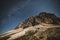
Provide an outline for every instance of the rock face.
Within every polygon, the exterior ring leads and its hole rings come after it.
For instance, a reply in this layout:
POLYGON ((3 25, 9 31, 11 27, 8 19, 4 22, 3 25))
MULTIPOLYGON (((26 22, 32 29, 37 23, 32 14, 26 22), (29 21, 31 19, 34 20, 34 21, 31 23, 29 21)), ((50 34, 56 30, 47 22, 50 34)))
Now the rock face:
POLYGON ((58 18, 58 17, 51 13, 41 12, 39 15, 33 16, 27 19, 23 22, 17 25, 18 26, 14 29, 4 33, 0 35, 0 40, 60 40, 60 18, 58 18))
POLYGON ((41 32, 37 31, 34 32, 30 31, 27 33, 25 33, 27 34, 19 38, 15 39, 16 40, 60 40, 60 26, 59 28, 55 27, 56 28, 50 28, 45 31, 41 32))

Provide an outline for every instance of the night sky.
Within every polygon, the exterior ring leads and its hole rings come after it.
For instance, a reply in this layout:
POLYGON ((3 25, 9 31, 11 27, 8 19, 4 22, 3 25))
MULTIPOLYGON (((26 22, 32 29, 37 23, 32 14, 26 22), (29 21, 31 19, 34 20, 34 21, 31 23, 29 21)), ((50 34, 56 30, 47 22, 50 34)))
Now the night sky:
POLYGON ((60 17, 60 0, 0 0, 0 33, 2 33, 10 30, 15 28, 17 25, 19 23, 23 21, 29 17, 35 15, 39 14, 41 12, 46 12, 53 13, 59 17, 60 17))

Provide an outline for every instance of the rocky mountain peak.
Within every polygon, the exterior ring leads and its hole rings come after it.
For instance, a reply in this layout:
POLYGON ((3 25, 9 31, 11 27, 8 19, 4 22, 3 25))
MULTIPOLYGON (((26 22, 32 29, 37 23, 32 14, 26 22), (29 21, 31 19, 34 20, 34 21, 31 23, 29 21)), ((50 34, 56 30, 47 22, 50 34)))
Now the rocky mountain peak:
POLYGON ((18 28, 22 28, 20 27, 25 28, 26 28, 30 26, 34 26, 42 23, 51 24, 60 24, 60 18, 59 18, 55 15, 52 13, 41 12, 39 15, 33 16, 28 18, 23 22, 19 24, 16 28, 17 29, 18 28))
POLYGON ((23 22, 17 25, 18 26, 14 29, 6 32, 2 34, 0 34, 0 40, 60 40, 60 18, 59 18, 55 15, 51 13, 42 12, 38 15, 34 16, 28 18, 23 22))

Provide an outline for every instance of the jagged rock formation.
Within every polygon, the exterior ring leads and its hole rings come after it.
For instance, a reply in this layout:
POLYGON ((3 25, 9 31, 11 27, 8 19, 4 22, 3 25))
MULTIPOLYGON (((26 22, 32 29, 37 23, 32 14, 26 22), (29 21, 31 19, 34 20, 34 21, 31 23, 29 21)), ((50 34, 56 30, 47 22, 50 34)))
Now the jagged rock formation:
POLYGON ((44 12, 41 12, 39 15, 35 16, 33 16, 27 19, 16 27, 16 30, 18 28, 22 28, 20 27, 25 28, 26 28, 30 26, 34 26, 42 23, 52 24, 56 24, 54 25, 59 24, 60 24, 60 18, 59 18, 53 14, 44 12))
POLYGON ((18 24, 16 28, 10 31, 4 33, 0 35, 0 40, 60 40, 60 18, 59 18, 53 14, 44 12, 41 12, 39 15, 35 16, 33 16, 27 19, 23 22, 19 24, 18 24))

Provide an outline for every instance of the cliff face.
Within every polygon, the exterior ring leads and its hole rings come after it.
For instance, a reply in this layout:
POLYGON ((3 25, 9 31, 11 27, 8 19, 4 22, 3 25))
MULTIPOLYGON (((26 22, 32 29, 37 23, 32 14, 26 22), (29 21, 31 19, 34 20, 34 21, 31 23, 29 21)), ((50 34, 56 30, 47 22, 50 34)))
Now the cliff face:
POLYGON ((18 28, 22 28, 20 27, 25 28, 26 28, 30 26, 34 26, 42 23, 52 24, 56 24, 54 25, 59 24, 60 24, 60 18, 59 18, 53 14, 51 13, 41 12, 39 15, 35 16, 33 16, 27 19, 23 22, 19 24, 16 28, 17 29, 18 28))
POLYGON ((17 25, 18 26, 14 29, 4 33, 0 35, 0 40, 60 40, 60 18, 59 18, 53 14, 51 13, 41 12, 39 15, 33 16, 29 18, 28 18, 23 22, 17 25))

